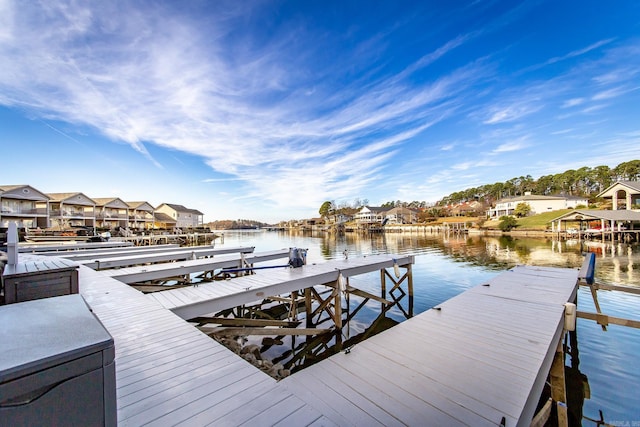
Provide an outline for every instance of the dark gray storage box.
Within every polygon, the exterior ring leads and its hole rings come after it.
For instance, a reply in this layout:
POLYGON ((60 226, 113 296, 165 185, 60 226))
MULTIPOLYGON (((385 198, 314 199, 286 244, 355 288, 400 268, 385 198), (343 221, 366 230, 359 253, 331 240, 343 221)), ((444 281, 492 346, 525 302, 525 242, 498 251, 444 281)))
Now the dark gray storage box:
POLYGON ((0 424, 10 426, 55 425, 101 426, 113 426, 117 424, 115 383, 114 343, 112 338, 100 322, 89 309, 82 296, 76 294, 0 306, 0 424))
POLYGON ((78 293, 78 267, 76 263, 67 260, 52 257, 50 259, 20 262, 14 265, 8 264, 4 267, 3 277, 5 304, 28 301, 37 299, 78 293))

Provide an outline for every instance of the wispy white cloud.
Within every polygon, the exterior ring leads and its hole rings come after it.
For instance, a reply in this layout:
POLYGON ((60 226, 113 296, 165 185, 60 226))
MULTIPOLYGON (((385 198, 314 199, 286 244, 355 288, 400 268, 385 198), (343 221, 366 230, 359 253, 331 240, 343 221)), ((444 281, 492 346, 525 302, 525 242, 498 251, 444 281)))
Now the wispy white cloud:
POLYGON ((573 98, 563 102, 562 107, 563 108, 568 108, 576 106, 583 104, 586 100, 585 98, 573 98))
POLYGON ((498 106, 491 108, 488 118, 483 123, 493 125, 507 122, 512 122, 521 119, 526 116, 539 111, 543 106, 536 102, 514 102, 513 104, 502 106, 498 106))
POLYGON ((256 194, 280 204, 293 203, 314 206, 329 194, 336 196, 356 192, 377 178, 383 165, 395 152, 395 147, 451 114, 460 102, 453 99, 482 76, 482 64, 472 64, 418 85, 405 80, 467 41, 469 36, 460 36, 418 59, 400 72, 368 81, 366 88, 358 86, 342 88, 338 96, 331 93, 336 88, 305 76, 321 64, 305 61, 309 54, 291 48, 291 41, 301 34, 285 36, 271 46, 255 46, 250 39, 237 41, 231 36, 236 24, 245 14, 241 6, 208 23, 207 34, 197 32, 201 23, 166 7, 145 10, 129 9, 113 13, 114 4, 67 5, 48 1, 41 16, 34 7, 15 10, 10 43, 0 43, 0 55, 10 59, 0 73, 0 104, 24 107, 44 117, 93 127, 114 140, 125 142, 159 166, 144 145, 151 143, 201 156, 213 170, 236 176, 251 188, 246 197, 256 194), (289 189, 296 180, 302 191, 292 195, 289 189), (313 84, 313 90, 290 90, 307 83, 313 84))
POLYGON ((595 101, 605 100, 617 97, 623 95, 629 91, 629 90, 622 87, 615 87, 596 93, 591 99, 595 101))
POLYGON ((565 60, 571 58, 577 57, 583 55, 601 47, 609 44, 615 40, 614 38, 608 38, 610 39, 601 40, 583 48, 572 51, 567 54, 563 56, 551 58, 544 64, 551 64, 565 60))
POLYGON ((584 55, 598 49, 611 43, 616 39, 610 38, 596 42, 583 48, 572 51, 564 55, 560 56, 553 57, 541 63, 530 66, 520 71, 520 73, 528 72, 540 69, 544 67, 584 55))
POLYGON ((530 144, 523 140, 514 141, 508 142, 501 144, 492 151, 493 154, 503 153, 507 152, 518 151, 528 147, 530 144))

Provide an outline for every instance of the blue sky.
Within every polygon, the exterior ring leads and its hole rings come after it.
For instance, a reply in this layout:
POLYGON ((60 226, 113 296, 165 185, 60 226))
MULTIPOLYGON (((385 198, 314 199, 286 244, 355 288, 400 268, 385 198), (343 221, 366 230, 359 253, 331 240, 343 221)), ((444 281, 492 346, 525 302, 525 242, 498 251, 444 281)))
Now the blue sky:
POLYGON ((350 202, 359 197, 375 205, 394 200, 434 202, 452 192, 528 174, 537 177, 583 166, 613 165, 640 158, 640 2, 634 1, 387 1, 383 2, 329 1, 124 1, 100 2, 55 0, 19 2, 0 0, 0 137, 3 159, 1 184, 28 184, 45 192, 81 191, 90 197, 121 197, 124 201, 175 202, 205 212, 205 220, 248 218, 269 222, 316 216, 322 201, 350 202))

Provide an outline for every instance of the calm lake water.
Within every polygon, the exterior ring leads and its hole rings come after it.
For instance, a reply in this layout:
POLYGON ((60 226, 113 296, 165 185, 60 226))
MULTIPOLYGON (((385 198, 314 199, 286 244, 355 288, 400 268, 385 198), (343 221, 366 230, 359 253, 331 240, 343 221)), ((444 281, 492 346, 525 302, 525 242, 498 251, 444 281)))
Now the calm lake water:
MULTIPOLYGON (((640 246, 634 245, 592 243, 588 245, 575 241, 560 242, 541 239, 423 234, 396 233, 371 235, 358 235, 354 233, 338 236, 321 234, 317 235, 290 232, 226 231, 215 247, 246 245, 255 247, 256 252, 291 247, 308 248, 308 264, 342 257, 345 250, 352 256, 386 253, 417 255, 413 269, 414 291, 413 311, 416 315, 517 264, 579 268, 586 250, 597 254, 596 270, 596 282, 619 284, 640 287, 640 246)), ((578 319, 577 332, 579 359, 574 360, 572 374, 579 378, 571 387, 573 392, 586 395, 582 406, 583 426, 598 425, 594 420, 600 420, 600 410, 606 423, 612 425, 640 426, 640 369, 637 364, 640 354, 640 329, 611 325, 605 331, 594 321, 578 319)), ((598 291, 598 298, 603 314, 640 320, 640 296, 614 291, 598 291)), ((362 333, 380 314, 380 303, 370 303, 357 313, 345 329, 346 338, 362 333)), ((351 285, 361 289, 379 292, 379 273, 352 278, 351 285)), ((596 312, 589 289, 581 288, 578 294, 578 310, 596 312)), ((386 313, 387 317, 399 322, 406 319, 407 301, 386 313)), ((274 348, 274 357, 280 356, 274 348)), ((568 356, 567 365, 572 365, 568 356)))

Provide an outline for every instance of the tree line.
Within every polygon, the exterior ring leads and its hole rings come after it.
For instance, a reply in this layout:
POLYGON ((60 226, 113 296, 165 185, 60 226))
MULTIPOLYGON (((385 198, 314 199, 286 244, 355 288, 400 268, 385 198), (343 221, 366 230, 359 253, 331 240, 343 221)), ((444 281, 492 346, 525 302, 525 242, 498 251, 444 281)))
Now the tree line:
POLYGON ((572 169, 556 174, 542 176, 536 180, 529 175, 512 178, 504 182, 497 182, 493 184, 488 184, 453 193, 445 197, 436 204, 442 206, 473 200, 479 200, 489 204, 501 198, 523 195, 527 192, 538 195, 551 195, 560 194, 578 196, 592 196, 602 191, 613 183, 620 180, 636 181, 640 180, 640 159, 621 163, 612 169, 608 166, 582 167, 576 170, 572 169))
MULTIPOLYGON (((624 180, 633 181, 640 181, 640 160, 631 160, 620 164, 612 168, 608 166, 584 167, 577 169, 570 169, 558 174, 545 175, 535 179, 530 175, 515 177, 504 182, 498 182, 470 188, 449 194, 434 204, 423 201, 404 202, 400 200, 384 202, 381 206, 387 208, 402 207, 427 209, 425 214, 436 217, 445 215, 445 206, 476 200, 482 202, 486 205, 490 205, 503 198, 523 195, 527 192, 538 195, 552 195, 561 194, 577 196, 594 196, 615 182, 624 180)), ((368 200, 357 199, 351 204, 345 202, 338 204, 334 201, 325 201, 318 211, 322 217, 341 213, 348 214, 353 214, 363 206, 368 205, 368 200)))

